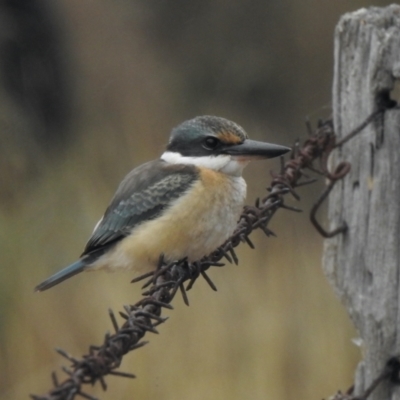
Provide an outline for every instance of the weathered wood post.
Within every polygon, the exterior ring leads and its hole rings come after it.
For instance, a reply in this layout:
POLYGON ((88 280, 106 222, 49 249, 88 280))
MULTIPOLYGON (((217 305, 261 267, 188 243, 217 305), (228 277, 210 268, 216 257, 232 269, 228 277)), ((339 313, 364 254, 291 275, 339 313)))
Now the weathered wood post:
MULTIPOLYGON (((324 271, 345 305, 362 339, 363 360, 357 368, 355 380, 355 394, 360 394, 381 372, 389 357, 400 354, 400 109, 387 110, 360 134, 334 152, 331 162, 335 165, 342 161, 349 161, 352 166, 349 175, 336 185, 329 199, 329 218, 331 226, 335 227, 345 221, 348 226, 348 232, 326 240, 324 258, 324 271)), ((378 107, 377 100, 381 94, 392 90, 396 79, 400 79, 400 5, 392 5, 386 8, 374 8, 364 9, 342 16, 335 30, 335 59, 333 93, 334 126, 339 139, 358 125, 378 107)), ((400 399, 400 388, 384 382, 368 400, 400 399)))

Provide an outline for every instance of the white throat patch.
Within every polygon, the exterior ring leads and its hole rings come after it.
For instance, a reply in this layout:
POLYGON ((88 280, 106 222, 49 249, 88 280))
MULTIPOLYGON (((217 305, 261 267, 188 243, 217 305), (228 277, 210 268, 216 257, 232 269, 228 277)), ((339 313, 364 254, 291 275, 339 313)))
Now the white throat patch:
POLYGON ((241 176, 244 168, 248 163, 248 161, 241 161, 229 155, 205 156, 192 157, 188 156, 182 156, 180 153, 167 151, 162 154, 161 159, 169 163, 174 164, 188 164, 211 169, 217 171, 233 176, 241 176))

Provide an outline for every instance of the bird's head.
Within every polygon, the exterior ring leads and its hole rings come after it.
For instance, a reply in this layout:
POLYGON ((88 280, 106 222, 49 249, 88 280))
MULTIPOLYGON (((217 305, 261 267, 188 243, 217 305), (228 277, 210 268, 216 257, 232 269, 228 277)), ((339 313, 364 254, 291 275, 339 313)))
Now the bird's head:
POLYGON ((161 158, 167 162, 175 164, 190 164, 212 169, 231 175, 236 176, 241 175, 243 169, 249 162, 253 160, 277 157, 284 154, 290 150, 290 148, 278 145, 248 139, 248 136, 242 127, 231 121, 220 117, 210 116, 201 116, 184 122, 172 130, 169 142, 166 149, 161 158))

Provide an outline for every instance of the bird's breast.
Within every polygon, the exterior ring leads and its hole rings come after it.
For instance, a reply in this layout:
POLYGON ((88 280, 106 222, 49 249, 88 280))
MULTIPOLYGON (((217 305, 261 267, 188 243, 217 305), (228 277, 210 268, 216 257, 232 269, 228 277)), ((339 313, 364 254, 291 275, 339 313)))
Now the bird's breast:
POLYGON ((179 198, 163 211, 161 215, 154 219, 140 224, 110 252, 99 260, 93 266, 98 268, 107 267, 112 269, 131 268, 141 271, 152 270, 157 263, 162 252, 167 261, 172 261, 188 257, 189 261, 196 261, 209 254, 224 242, 233 233, 240 215, 246 194, 246 183, 242 177, 228 176, 222 173, 201 167, 198 180, 179 198))

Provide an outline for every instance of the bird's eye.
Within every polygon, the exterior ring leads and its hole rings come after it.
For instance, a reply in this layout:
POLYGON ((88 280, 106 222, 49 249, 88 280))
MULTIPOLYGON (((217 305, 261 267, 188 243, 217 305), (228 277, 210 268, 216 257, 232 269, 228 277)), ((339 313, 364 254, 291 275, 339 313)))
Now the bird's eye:
POLYGON ((203 147, 208 150, 212 150, 216 148, 219 144, 220 143, 219 139, 213 136, 209 136, 205 138, 203 143, 203 147))

